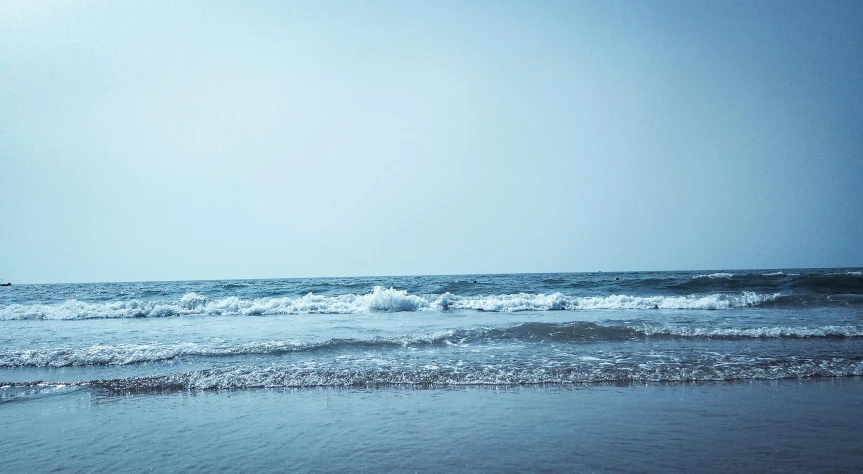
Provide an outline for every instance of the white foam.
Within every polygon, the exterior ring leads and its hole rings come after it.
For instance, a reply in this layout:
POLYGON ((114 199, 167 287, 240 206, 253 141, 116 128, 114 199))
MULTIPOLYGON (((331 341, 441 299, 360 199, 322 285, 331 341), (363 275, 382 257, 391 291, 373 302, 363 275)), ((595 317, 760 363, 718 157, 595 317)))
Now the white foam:
POLYGON ((270 387, 316 387, 325 386, 342 387, 409 385, 497 385, 679 382, 797 379, 811 377, 842 377, 863 375, 863 362, 837 357, 818 359, 785 358, 766 365, 756 360, 741 360, 722 364, 721 357, 707 360, 697 367, 666 360, 612 363, 602 359, 582 359, 576 364, 555 368, 531 364, 516 367, 506 364, 486 364, 481 366, 461 367, 438 364, 384 369, 378 368, 341 368, 333 366, 316 368, 286 367, 236 367, 223 371, 204 370, 181 374, 83 382, 116 391, 240 389, 270 387))
POLYGON ((838 276, 842 275, 851 276, 863 276, 863 271, 847 271, 845 272, 841 272, 837 273, 837 272, 826 273, 823 275, 832 276, 838 276))
POLYGON ((779 297, 781 293, 767 294, 759 294, 752 292, 744 292, 739 294, 713 294, 703 295, 669 296, 638 297, 623 295, 613 295, 606 297, 594 297, 580 298, 577 307, 572 309, 683 309, 706 310, 717 310, 760 305, 765 302, 772 301, 779 297))
POLYGON ((692 276, 692 279, 706 278, 715 279, 728 279, 733 278, 734 274, 723 272, 718 272, 720 273, 703 274, 692 276))
POLYGON ((560 293, 546 294, 533 294, 525 293, 481 296, 459 296, 448 293, 423 297, 391 288, 375 287, 371 293, 330 296, 310 294, 294 298, 286 297, 242 299, 235 296, 213 299, 191 292, 176 300, 136 300, 92 303, 71 299, 59 304, 39 304, 31 305, 13 304, 0 308, 0 320, 122 318, 197 315, 268 315, 291 314, 341 314, 461 309, 500 312, 563 310, 640 309, 678 309, 713 310, 752 306, 775 300, 780 294, 757 294, 753 292, 676 296, 638 296, 618 295, 585 297, 567 296, 560 293))
POLYGON ((24 366, 45 367, 56 367, 98 365, 124 365, 171 360, 183 357, 215 357, 254 354, 276 354, 355 344, 362 346, 373 345, 406 347, 413 344, 433 344, 451 337, 456 333, 452 330, 424 334, 414 334, 391 338, 373 337, 366 339, 336 339, 319 342, 281 341, 276 340, 240 343, 204 344, 191 343, 96 345, 85 347, 60 347, 44 349, 24 349, 0 350, 0 367, 20 367, 24 366))
POLYGON ((484 297, 462 297, 446 294, 442 296, 431 305, 435 309, 473 309, 477 310, 509 312, 531 310, 537 311, 550 310, 591 310, 650 309, 692 309, 715 310, 758 305, 767 301, 775 300, 781 294, 757 294, 753 292, 746 292, 739 294, 723 294, 643 297, 623 295, 584 297, 565 296, 559 293, 549 295, 537 294, 498 295, 484 297))
POLYGON ((573 309, 577 306, 577 297, 568 297, 556 292, 550 295, 521 293, 517 294, 465 297, 445 293, 430 303, 429 308, 437 310, 466 309, 498 312, 539 311, 573 309))
POLYGON ((853 326, 832 326, 804 327, 771 327, 737 328, 697 327, 675 326, 628 326, 630 328, 648 336, 659 335, 665 335, 685 337, 726 338, 812 338, 843 337, 852 338, 863 337, 863 327, 853 326))
POLYGON ((0 367, 34 366, 39 367, 58 367, 92 365, 124 365, 167 360, 185 356, 218 356, 254 353, 269 353, 291 351, 309 347, 309 345, 293 342, 266 341, 236 346, 208 346, 191 343, 173 344, 144 344, 98 345, 82 348, 55 348, 47 350, 14 350, 0 351, 0 367))

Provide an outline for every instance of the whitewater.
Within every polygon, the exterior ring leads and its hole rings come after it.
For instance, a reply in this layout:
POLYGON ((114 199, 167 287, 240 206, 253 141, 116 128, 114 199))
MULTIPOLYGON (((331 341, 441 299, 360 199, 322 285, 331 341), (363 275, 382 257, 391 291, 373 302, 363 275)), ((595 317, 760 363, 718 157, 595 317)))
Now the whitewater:
POLYGON ((529 311, 610 309, 724 309, 757 305, 776 300, 781 294, 757 294, 753 292, 730 294, 643 297, 622 295, 584 297, 566 296, 558 292, 551 294, 530 294, 526 293, 469 297, 454 295, 448 292, 438 296, 412 295, 403 290, 376 286, 368 294, 347 294, 336 296, 316 295, 312 293, 299 297, 244 299, 233 296, 217 299, 211 299, 193 292, 185 294, 178 300, 139 300, 93 303, 71 299, 61 303, 48 305, 42 304, 29 305, 11 304, 0 310, 0 319, 70 319, 160 317, 191 315, 351 314, 355 313, 453 310, 458 309, 503 312, 529 311))

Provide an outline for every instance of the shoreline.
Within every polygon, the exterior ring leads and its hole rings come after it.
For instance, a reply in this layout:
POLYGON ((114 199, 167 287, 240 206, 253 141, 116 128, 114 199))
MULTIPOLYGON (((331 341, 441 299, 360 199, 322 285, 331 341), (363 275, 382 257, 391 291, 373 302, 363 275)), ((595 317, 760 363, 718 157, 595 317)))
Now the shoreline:
POLYGON ((54 469, 139 471, 150 468, 163 472, 233 470, 325 472, 342 469, 357 472, 395 471, 560 470, 587 472, 611 470, 629 472, 675 470, 694 471, 847 471, 863 469, 863 445, 858 423, 863 417, 863 377, 817 379, 603 386, 406 388, 285 388, 112 395, 91 390, 73 390, 63 396, 47 396, 1 406, 10 419, 5 433, 16 442, 0 445, 0 455, 11 470, 49 471, 54 469))

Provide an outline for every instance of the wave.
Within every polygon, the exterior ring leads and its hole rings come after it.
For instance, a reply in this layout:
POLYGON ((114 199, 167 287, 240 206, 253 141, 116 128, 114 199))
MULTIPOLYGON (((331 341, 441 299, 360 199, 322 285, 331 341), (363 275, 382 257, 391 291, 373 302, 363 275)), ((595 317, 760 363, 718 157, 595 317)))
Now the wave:
POLYGON ((165 361, 188 357, 220 357, 246 355, 277 355, 295 352, 305 352, 340 348, 369 349, 404 346, 418 344, 433 344, 439 339, 434 335, 399 338, 333 339, 322 342, 268 341, 235 344, 213 345, 190 343, 171 344, 97 345, 84 348, 57 348, 37 350, 32 349, 0 351, 0 367, 59 367, 101 365, 125 365, 165 361))
MULTIPOLYGON (((863 272, 858 271, 806 273, 788 273, 781 271, 771 272, 737 273, 721 272, 695 275, 685 279, 669 279, 653 282, 655 287, 668 289, 676 292, 701 293, 750 291, 760 293, 780 292, 784 295, 798 295, 863 294, 863 272)), ((651 281, 644 281, 647 288, 635 287, 636 291, 649 289, 651 281)))
POLYGON ((712 279, 730 279, 734 277, 734 274, 725 272, 717 272, 719 273, 705 274, 697 275, 690 277, 693 279, 705 278, 712 279))
POLYGON ((382 350, 401 347, 406 348, 422 346, 465 346, 504 341, 545 343, 581 343, 635 341, 649 338, 658 339, 845 339, 863 338, 863 326, 771 327, 740 328, 694 327, 659 325, 606 326, 585 322, 557 323, 521 323, 520 324, 503 328, 479 328, 442 331, 428 334, 417 334, 394 337, 373 337, 362 339, 344 338, 313 342, 285 341, 266 341, 211 344, 182 343, 174 344, 148 344, 96 345, 82 348, 62 347, 46 349, 0 350, 0 367, 59 367, 105 365, 126 365, 168 361, 184 358, 209 358, 250 355, 278 355, 298 352, 368 350, 382 350))
POLYGON ((804 275, 793 277, 791 286, 797 290, 808 291, 823 294, 829 294, 846 293, 859 294, 863 293, 863 272, 859 271, 849 271, 841 273, 832 273, 812 275, 804 275))
POLYGON ((177 300, 136 300, 105 302, 84 302, 73 298, 57 304, 13 304, 0 308, 0 320, 122 318, 159 317, 194 315, 271 315, 294 314, 344 314, 382 312, 469 310, 500 312, 568 310, 678 309, 715 310, 753 306, 773 301, 780 297, 780 293, 766 294, 744 292, 737 294, 697 294, 682 296, 638 296, 618 295, 585 297, 564 295, 560 293, 546 294, 523 293, 481 296, 460 296, 449 293, 423 296, 410 294, 406 291, 376 286, 371 293, 328 296, 310 293, 300 297, 273 297, 250 299, 242 299, 235 296, 213 299, 190 291, 177 300))
POLYGON ((863 361, 851 358, 808 358, 786 357, 767 361, 749 360, 733 363, 709 365, 661 364, 644 363, 623 365, 584 362, 561 367, 494 365, 459 367, 444 367, 433 365, 418 367, 386 368, 327 368, 237 367, 222 370, 205 369, 184 373, 74 382, 0 382, 0 389, 24 387, 75 387, 88 386, 116 393, 132 393, 189 390, 212 390, 268 388, 353 387, 369 388, 393 386, 449 386, 484 385, 488 386, 656 383, 661 382, 719 382, 723 381, 797 379, 821 377, 863 376, 863 361))

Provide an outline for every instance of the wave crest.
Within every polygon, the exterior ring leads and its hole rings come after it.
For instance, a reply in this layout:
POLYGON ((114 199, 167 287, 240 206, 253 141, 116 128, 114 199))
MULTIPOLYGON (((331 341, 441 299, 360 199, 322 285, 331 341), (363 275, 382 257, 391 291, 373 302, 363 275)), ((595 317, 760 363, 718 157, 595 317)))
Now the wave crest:
POLYGON ((375 287, 371 293, 327 296, 310 293, 297 298, 283 297, 244 299, 233 296, 214 299, 191 292, 174 301, 159 301, 137 300, 92 303, 71 299, 59 304, 35 304, 31 305, 13 304, 0 308, 0 320, 128 318, 197 315, 272 315, 295 314, 351 314, 355 313, 466 310, 499 312, 577 310, 677 309, 696 310, 716 310, 760 305, 780 298, 780 293, 760 294, 752 292, 673 296, 637 296, 619 295, 580 297, 564 295, 560 293, 546 294, 523 293, 481 296, 461 296, 448 293, 424 296, 410 294, 406 291, 389 288, 375 287))
POLYGON ((693 279, 699 279, 703 278, 714 279, 731 279, 735 274, 724 272, 719 272, 717 273, 696 275, 691 277, 693 279))

